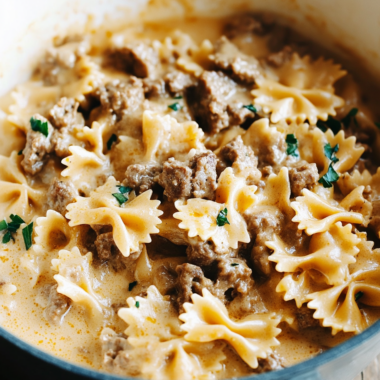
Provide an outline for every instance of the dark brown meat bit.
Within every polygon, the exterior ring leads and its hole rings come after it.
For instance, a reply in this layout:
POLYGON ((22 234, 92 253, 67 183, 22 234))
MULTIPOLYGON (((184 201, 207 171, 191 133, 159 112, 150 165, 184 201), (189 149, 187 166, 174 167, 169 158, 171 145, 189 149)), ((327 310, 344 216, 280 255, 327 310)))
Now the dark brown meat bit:
POLYGON ((162 173, 158 177, 158 182, 164 189, 164 195, 166 195, 169 201, 181 198, 185 198, 190 197, 192 188, 191 184, 192 176, 192 171, 186 163, 178 161, 173 158, 169 158, 169 160, 164 163, 162 173))
POLYGON ((44 316, 51 324, 56 325, 60 325, 63 318, 70 308, 71 302, 70 298, 64 295, 57 292, 58 285, 53 285, 50 289, 48 298, 48 302, 47 306, 44 311, 44 316))
POLYGON ((265 373, 271 371, 278 370, 284 368, 284 367, 283 363, 281 359, 277 354, 273 353, 271 355, 270 353, 266 359, 258 359, 259 366, 255 369, 256 374, 257 373, 265 373))
POLYGON ((63 97, 49 112, 49 119, 53 126, 58 129, 63 128, 69 128, 76 123, 77 119, 77 112, 79 103, 74 100, 76 99, 63 97))
POLYGON ((204 71, 200 77, 197 85, 190 87, 186 93, 189 106, 192 112, 194 117, 199 123, 201 127, 211 133, 216 133, 230 126, 229 121, 230 117, 228 113, 227 107, 230 102, 230 97, 236 92, 236 84, 224 74, 220 72, 210 71, 204 71))
POLYGON ((256 114, 244 107, 244 104, 240 102, 233 102, 235 103, 228 104, 227 109, 230 119, 230 125, 233 126, 238 126, 244 124, 249 121, 252 120, 252 122, 255 115, 256 114))
POLYGON ((181 95, 184 91, 187 88, 192 85, 193 85, 193 80, 190 75, 184 73, 180 71, 173 71, 167 74, 166 74, 164 79, 171 95, 174 96, 181 95))
POLYGON ((215 154, 209 151, 194 155, 190 162, 190 166, 193 170, 193 176, 192 181, 193 193, 194 197, 199 198, 205 198, 211 200, 215 199, 215 191, 217 187, 216 179, 217 179, 216 169, 216 165, 217 161, 215 154))
POLYGON ((248 184, 257 184, 261 177, 261 172, 257 168, 258 161, 252 149, 244 144, 242 140, 241 136, 237 136, 237 137, 227 144, 221 149, 220 154, 222 161, 218 163, 219 171, 221 171, 227 166, 231 166, 239 173, 243 173, 247 178, 248 184))
POLYGON ((306 307, 307 306, 303 306, 297 310, 296 315, 297 320, 299 328, 302 330, 303 329, 315 327, 319 327, 320 325, 319 320, 312 317, 315 311, 316 310, 312 310, 306 307))
POLYGON ((171 158, 164 163, 163 170, 161 174, 157 178, 158 183, 165 189, 164 194, 171 200, 190 197, 192 195, 197 198, 206 198, 212 200, 215 198, 215 192, 217 185, 216 181, 217 177, 216 172, 216 157, 214 153, 210 151, 206 151, 195 155, 189 162, 181 162, 171 158))
POLYGON ((190 264, 186 263, 181 265, 177 266, 176 271, 178 274, 177 286, 178 294, 177 302, 179 306, 180 313, 184 312, 183 304, 187 302, 191 302, 191 297, 194 293, 202 295, 202 289, 206 288, 212 292, 213 282, 205 277, 203 272, 201 268, 197 266, 190 264))
MULTIPOLYGON (((49 134, 47 138, 43 133, 36 131, 30 129, 27 133, 26 138, 26 145, 23 151, 24 158, 21 163, 26 173, 33 175, 41 171, 43 167, 45 162, 45 158, 47 154, 52 152, 54 148, 54 145, 51 140, 51 134, 49 134)), ((37 114, 35 117, 43 122, 47 120, 37 114)))
POLYGON ((277 68, 280 67, 290 60, 291 57, 293 53, 293 49, 290 46, 286 45, 283 49, 275 53, 270 54, 266 59, 266 60, 269 65, 277 68))
POLYGON ((240 52, 238 48, 225 37, 223 35, 215 44, 215 54, 210 55, 210 59, 217 68, 225 72, 239 82, 250 84, 255 83, 256 79, 262 76, 259 63, 254 57, 246 55, 240 52))
POLYGON ((213 263, 218 257, 214 250, 214 244, 211 242, 206 241, 206 242, 199 240, 194 241, 196 242, 190 242, 187 248, 186 253, 189 261, 193 264, 201 266, 207 266, 213 263))
POLYGON ((132 187, 139 194, 140 194, 150 189, 152 189, 155 184, 154 178, 162 172, 162 166, 158 164, 148 164, 144 165, 140 164, 135 164, 128 167, 125 174, 126 178, 123 182, 124 185, 132 187))
POLYGON ((373 231, 374 231, 378 238, 379 235, 380 237, 380 200, 373 200, 372 203, 373 208, 371 217, 370 218, 369 228, 373 231))
POLYGON ((110 259, 112 255, 112 249, 117 250, 118 250, 115 244, 113 237, 113 233, 111 232, 106 232, 108 233, 103 233, 98 235, 95 241, 95 245, 98 257, 101 261, 105 261, 110 259))
POLYGON ((61 181, 55 178, 52 184, 49 188, 47 197, 47 201, 49 209, 53 209, 63 215, 67 214, 66 213, 66 206, 74 201, 76 196, 78 195, 77 191, 71 182, 65 181, 61 181))
POLYGON ((154 74, 155 68, 159 61, 157 52, 153 48, 142 42, 136 42, 128 44, 124 47, 117 49, 112 53, 112 58, 114 63, 117 68, 135 76, 142 78, 150 77, 154 74))
POLYGON ((263 211, 256 214, 246 213, 244 216, 247 223, 248 229, 254 243, 251 253, 251 258, 255 268, 262 274, 269 275, 271 271, 271 264, 268 259, 271 253, 270 249, 264 244, 273 239, 273 234, 279 232, 281 224, 278 216, 269 211, 263 211))
POLYGON ((310 164, 305 161, 296 162, 298 163, 289 169, 289 177, 291 188, 292 195, 296 197, 301 195, 302 189, 306 188, 310 189, 319 179, 319 175, 317 167, 315 163, 310 164))
POLYGON ((224 34, 229 38, 233 38, 241 34, 253 33, 256 34, 261 35, 265 34, 266 30, 264 24, 258 20, 258 19, 251 15, 244 15, 240 16, 236 16, 229 22, 225 25, 224 30, 224 34))
POLYGON ((133 112, 141 106, 145 98, 144 95, 143 83, 140 79, 133 77, 128 81, 122 82, 118 80, 111 82, 95 90, 92 94, 93 97, 98 98, 104 110, 108 112, 113 113, 120 119, 127 112, 133 112))
POLYGON ((165 86, 165 81, 162 79, 154 79, 146 78, 142 80, 143 84, 143 87, 145 95, 149 98, 159 97, 164 95, 166 91, 165 86))

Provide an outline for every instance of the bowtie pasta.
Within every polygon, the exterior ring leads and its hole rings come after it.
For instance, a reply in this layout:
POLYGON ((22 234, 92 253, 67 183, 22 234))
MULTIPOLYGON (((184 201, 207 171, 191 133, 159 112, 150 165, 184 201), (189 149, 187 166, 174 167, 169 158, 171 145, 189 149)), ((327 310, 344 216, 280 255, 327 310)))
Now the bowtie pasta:
POLYGON ((214 380, 240 377, 283 368, 312 357, 362 331, 380 318, 380 250, 380 218, 379 125, 378 96, 372 84, 328 57, 329 52, 269 19, 255 14, 217 20, 197 20, 129 26, 123 31, 98 30, 92 34, 57 37, 37 65, 31 79, 0 99, 0 129, 4 139, 0 143, 0 284, 0 323, 27 341, 70 361, 118 375, 156 380, 214 380))

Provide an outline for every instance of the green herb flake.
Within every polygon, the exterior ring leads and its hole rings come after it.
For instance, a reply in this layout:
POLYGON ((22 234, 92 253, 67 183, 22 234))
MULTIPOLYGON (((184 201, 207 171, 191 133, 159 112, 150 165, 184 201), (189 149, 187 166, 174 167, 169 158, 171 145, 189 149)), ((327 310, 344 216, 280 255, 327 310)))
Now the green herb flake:
POLYGON ((332 187, 332 183, 337 181, 339 179, 339 175, 334 169, 332 166, 332 163, 330 163, 328 170, 326 174, 320 178, 318 182, 322 184, 324 188, 330 188, 332 187))
POLYGON ((359 291, 359 292, 355 294, 355 301, 357 302, 364 294, 362 291, 359 291))
POLYGON ((178 100, 180 99, 183 99, 183 96, 182 95, 179 95, 174 97, 172 98, 178 100))
POLYGON ((33 117, 30 120, 31 127, 33 131, 39 132, 43 134, 46 137, 48 137, 49 132, 48 131, 48 125, 47 121, 42 121, 33 117))
POLYGON ((341 123, 340 121, 335 119, 330 115, 329 115, 327 120, 326 121, 318 120, 317 125, 318 128, 325 132, 327 131, 327 128, 331 129, 335 136, 341 129, 341 123))
POLYGON ((11 239, 14 241, 14 239, 12 235, 11 236, 11 231, 10 233, 9 231, 5 233, 3 237, 2 242, 3 244, 7 244, 11 239))
POLYGON ((23 150, 20 150, 18 153, 18 155, 22 155, 23 154, 23 150))
POLYGON ((231 263, 231 266, 234 267, 238 266, 240 264, 238 263, 231 263))
POLYGON ((137 285, 137 281, 133 281, 135 282, 129 283, 128 290, 131 291, 132 291, 135 286, 137 285))
POLYGON ((177 111, 181 110, 182 106, 177 102, 175 103, 174 103, 170 105, 168 105, 168 108, 172 109, 173 111, 177 111))
POLYGON ((375 122, 375 124, 380 130, 380 122, 375 122))
POLYGON ((297 150, 298 148, 298 141, 295 136, 294 134, 289 134, 286 136, 287 150, 287 155, 292 155, 290 156, 298 157, 299 155, 297 150))
POLYGON ((122 203, 123 204, 128 201, 128 198, 123 195, 124 194, 118 193, 113 193, 112 195, 115 197, 121 207, 122 203))
POLYGON ((345 127, 345 128, 349 127, 352 119, 357 127, 358 126, 357 119, 356 121, 356 116, 358 112, 358 108, 352 108, 349 112, 341 121, 345 127))
POLYGON ((10 218, 12 221, 13 222, 21 225, 22 224, 26 222, 21 218, 21 217, 16 214, 17 215, 12 214, 11 213, 10 218))
POLYGON ((131 192, 132 190, 132 188, 130 187, 119 185, 117 185, 117 189, 118 188, 120 193, 122 194, 126 194, 131 192))
POLYGON ((135 304, 136 308, 139 308, 140 306, 139 300, 138 302, 137 300, 135 304))
POLYGON ((110 150, 111 150, 111 148, 113 144, 114 143, 116 142, 118 137, 117 136, 116 134, 112 134, 108 141, 107 142, 107 149, 110 150))
POLYGON ((3 231, 7 229, 8 227, 8 222, 7 224, 6 220, 2 220, 0 223, 0 231, 3 231))
POLYGON ((227 208, 224 208, 224 209, 220 211, 216 219, 217 226, 223 227, 226 224, 230 224, 230 223, 227 218, 228 211, 227 208))
POLYGON ((22 229, 22 232, 26 249, 27 251, 32 246, 32 242, 33 226, 33 222, 31 222, 31 223, 22 229))
POLYGON ((326 157, 334 163, 338 162, 339 160, 336 156, 335 154, 338 152, 339 148, 339 144, 337 144, 332 148, 329 142, 324 146, 324 153, 326 157))
POLYGON ((257 111, 257 108, 252 104, 248 104, 250 105, 243 105, 243 108, 245 108, 254 113, 258 112, 257 111))

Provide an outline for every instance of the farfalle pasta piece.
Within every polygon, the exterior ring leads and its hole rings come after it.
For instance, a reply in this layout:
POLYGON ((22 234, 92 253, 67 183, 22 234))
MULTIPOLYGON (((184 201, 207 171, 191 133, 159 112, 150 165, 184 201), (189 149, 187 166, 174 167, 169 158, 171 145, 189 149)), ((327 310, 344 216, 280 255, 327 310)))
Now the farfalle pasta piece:
POLYGON ((8 157, 0 156, 0 163, 1 167, 0 174, 0 184, 1 188, 0 197, 0 219, 8 218, 10 213, 16 214, 23 218, 30 217, 31 213, 42 204, 43 196, 41 191, 31 188, 27 183, 27 181, 20 167, 20 163, 23 157, 18 156, 16 152, 13 152, 9 158, 8 157))
POLYGON ((84 141, 89 145, 89 149, 94 153, 100 158, 104 160, 105 156, 103 153, 103 135, 107 126, 106 123, 93 122, 91 128, 86 126, 76 134, 78 139, 84 141))
POLYGON ((377 265, 374 269, 360 270, 351 275, 349 279, 343 284, 318 292, 308 295, 310 302, 306 305, 311 309, 315 309, 314 318, 321 319, 323 327, 332 327, 332 334, 334 335, 340 331, 358 333, 368 326, 359 308, 358 303, 359 302, 369 306, 376 307, 380 307, 380 269, 377 265))
POLYGON ((325 155, 324 148, 327 143, 334 147, 339 144, 339 148, 335 156, 339 159, 334 165, 334 169, 339 173, 345 173, 354 166, 364 152, 364 147, 355 147, 356 141, 356 137, 352 136, 345 139, 345 132, 342 130, 336 135, 329 129, 324 133, 318 129, 314 130, 313 155, 313 160, 321 170, 322 175, 326 173, 330 164, 330 160, 325 155))
POLYGON ((317 233, 312 236, 309 246, 309 254, 302 256, 297 256, 290 253, 284 243, 276 236, 274 236, 274 241, 266 243, 266 246, 275 252, 268 259, 276 264, 276 270, 280 272, 285 272, 289 273, 294 272, 311 270, 319 272, 322 277, 324 282, 329 285, 338 285, 344 282, 349 276, 349 265, 356 262, 355 257, 359 251, 358 246, 360 239, 351 233, 352 228, 349 224, 343 227, 342 223, 338 222, 330 227, 329 230, 322 233, 317 233))
POLYGON ((13 151, 17 152, 24 148, 25 144, 25 133, 22 131, 8 120, 8 115, 0 109, 0 134, 2 138, 0 141, 0 154, 4 156, 9 157, 13 151))
POLYGON ((209 342, 221 339, 228 342, 235 350, 240 357, 252 368, 257 368, 258 364, 258 358, 267 358, 268 354, 272 352, 271 348, 280 344, 275 337, 282 331, 277 326, 281 319, 269 314, 253 314, 237 322, 235 322, 229 318, 227 310, 223 303, 211 294, 205 287, 202 291, 203 297, 196 294, 192 294, 192 303, 184 303, 185 312, 178 317, 185 323, 180 327, 186 332, 185 339, 191 342, 209 342))
POLYGON ((306 189, 302 190, 303 196, 296 198, 296 201, 291 202, 291 206, 296 213, 296 216, 291 220, 294 222, 299 222, 298 229, 303 230, 309 235, 326 231, 335 223, 339 221, 348 223, 359 224, 363 223, 364 219, 362 215, 356 212, 347 211, 342 207, 333 206, 331 203, 314 193, 306 189))
MULTIPOLYGON (((373 177, 370 172, 366 169, 361 173, 356 169, 350 174, 346 172, 341 175, 337 183, 343 195, 347 195, 352 191, 359 186, 363 186, 365 187, 372 184, 373 177)), ((378 171, 379 173, 379 168, 378 171)))
POLYGON ((76 202, 67 206, 68 212, 65 216, 70 220, 69 225, 74 226, 85 224, 92 225, 90 224, 111 225, 113 228, 113 237, 116 245, 124 256, 127 257, 132 253, 138 251, 140 243, 147 243, 151 242, 150 234, 158 233, 157 224, 162 223, 158 217, 163 213, 158 208, 160 201, 156 200, 150 200, 153 191, 149 190, 120 206, 117 200, 112 194, 119 193, 118 184, 114 177, 109 177, 106 183, 90 193, 90 197, 77 197, 76 202))
POLYGON ((90 267, 92 260, 92 255, 89 251, 84 257, 80 253, 79 248, 75 247, 70 251, 64 250, 59 251, 59 259, 52 259, 52 267, 54 271, 59 272, 59 274, 53 275, 58 284, 57 292, 63 294, 71 299, 76 303, 85 307, 93 318, 101 320, 103 316, 103 307, 98 297, 93 289, 90 271, 90 267))
POLYGON ((78 146, 72 146, 68 148, 71 153, 72 154, 61 161, 67 168, 62 171, 61 175, 68 178, 74 184, 77 189, 82 191, 87 195, 91 190, 95 189, 99 184, 98 182, 103 178, 108 177, 111 173, 110 161, 107 159, 103 159, 93 152, 90 152, 83 148, 78 146))
POLYGON ((202 240, 212 239, 217 246, 223 251, 227 251, 229 247, 234 248, 238 248, 238 241, 248 243, 250 240, 246 224, 240 213, 242 213, 251 207, 255 202, 255 196, 256 186, 247 186, 244 178, 235 176, 232 168, 226 168, 220 176, 216 196, 216 202, 200 199, 189 199, 186 204, 181 201, 176 201, 175 206, 179 211, 172 216, 177 219, 182 220, 178 227, 188 230, 188 237, 200 236, 202 240), (227 217, 230 224, 224 224, 224 226, 217 226, 217 220, 218 214, 227 207, 227 217))
POLYGON ((202 141, 204 133, 197 123, 190 121, 180 123, 174 118, 169 115, 163 116, 152 111, 145 111, 143 115, 143 141, 145 152, 143 160, 147 162, 156 161, 161 162, 171 157, 179 158, 186 155, 192 149, 203 150, 205 149, 202 141))
POLYGON ((146 298, 138 297, 128 298, 127 303, 129 307, 120 309, 118 315, 129 325, 125 332, 128 337, 128 342, 133 348, 130 355, 137 355, 136 362, 140 362, 140 370, 145 378, 156 380, 163 380, 169 378, 179 378, 188 380, 205 379, 215 379, 215 373, 222 369, 221 361, 225 358, 220 346, 208 343, 191 343, 183 339, 184 334, 180 327, 180 322, 168 296, 162 296, 154 285, 148 288, 146 298), (142 362, 140 357, 144 358, 142 362))

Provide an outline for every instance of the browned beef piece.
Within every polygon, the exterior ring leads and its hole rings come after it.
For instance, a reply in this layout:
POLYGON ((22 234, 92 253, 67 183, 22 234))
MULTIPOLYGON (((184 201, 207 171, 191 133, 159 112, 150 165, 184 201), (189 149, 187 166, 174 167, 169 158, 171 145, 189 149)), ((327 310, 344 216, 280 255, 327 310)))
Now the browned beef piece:
POLYGON ((245 213, 244 216, 247 223, 248 230, 254 242, 251 253, 251 258, 255 268, 262 274, 269 275, 271 271, 271 265, 268 258, 271 253, 270 249, 264 244, 268 241, 272 241, 274 233, 279 233, 281 226, 281 222, 278 216, 269 211, 263 211, 257 214, 245 213))
POLYGON ((251 120, 252 120, 252 122, 255 115, 256 114, 244 107, 244 104, 240 102, 233 102, 233 103, 227 105, 227 111, 229 115, 230 119, 230 125, 233 126, 238 126, 243 124, 251 120))
POLYGON ((255 83, 256 79, 262 76, 259 61, 252 56, 248 56, 240 52, 239 49, 224 36, 215 43, 214 47, 215 51, 214 54, 210 55, 210 60, 213 62, 217 69, 221 70, 233 77, 237 81, 249 84, 255 83))
POLYGON ((184 91, 187 88, 193 84, 193 80, 191 76, 180 71, 173 71, 169 72, 171 73, 166 74, 164 79, 171 95, 174 96, 181 95, 184 91))
POLYGON ((302 189, 306 188, 310 189, 319 179, 319 175, 317 167, 315 163, 310 164, 303 160, 296 163, 293 167, 289 168, 289 178, 291 187, 292 195, 295 196, 300 196, 302 189))
POLYGON ((104 86, 97 88, 91 95, 99 100, 104 110, 114 114, 120 119, 127 112, 133 112, 141 106, 145 98, 143 84, 141 80, 132 76, 129 81, 122 81, 116 80, 108 83, 104 86))
POLYGON ((48 322, 54 325, 58 325, 61 324, 63 318, 69 309, 71 304, 71 300, 66 296, 57 292, 58 285, 52 285, 50 289, 48 297, 48 303, 44 311, 44 315, 48 322))
POLYGON ((225 35, 229 38, 233 38, 241 34, 252 33, 261 35, 265 34, 266 30, 265 25, 255 17, 252 15, 242 15, 240 16, 234 16, 225 26, 223 31, 225 35))
POLYGON ((277 354, 273 353, 271 355, 270 353, 266 359, 258 359, 259 366, 255 369, 256 374, 257 373, 263 373, 271 371, 278 370, 284 368, 284 367, 283 363, 281 359, 277 354))
POLYGON ((108 233, 103 233, 98 235, 95 241, 96 250, 98 255, 98 258, 102 261, 104 261, 110 259, 112 255, 112 249, 117 249, 113 237, 113 233, 111 232, 106 232, 108 233))
POLYGON ((314 327, 319 327, 320 325, 319 320, 312 317, 315 311, 310 309, 305 306, 303 306, 297 310, 296 315, 297 320, 299 328, 302 330, 303 329, 314 327))
POLYGON ((211 71, 204 71, 200 77, 197 85, 190 87, 186 92, 188 104, 193 114, 193 116, 199 123, 201 127, 211 133, 216 133, 223 129, 229 127, 230 123, 229 119, 230 119, 227 108, 229 103, 231 102, 230 95, 236 91, 236 83, 234 82, 221 72, 211 71))
POLYGON ((157 178, 158 183, 165 189, 164 194, 171 200, 190 197, 192 195, 197 198, 206 198, 211 200, 215 198, 215 191, 217 186, 216 181, 217 177, 216 172, 216 157, 214 153, 210 151, 206 151, 195 155, 189 162, 181 162, 171 158, 164 163, 163 170, 161 174, 157 178))
POLYGON ((182 162, 178 161, 173 158, 169 158, 164 164, 162 173, 158 177, 158 183, 165 189, 164 193, 168 198, 169 202, 170 201, 181 198, 185 198, 190 197, 192 189, 191 183, 192 177, 192 171, 189 167, 187 163, 182 162))
MULTIPOLYGON (((24 157, 21 164, 24 169, 26 173, 33 175, 41 171, 44 165, 46 156, 47 154, 52 152, 54 148, 54 145, 51 140, 51 133, 47 137, 42 133, 38 131, 34 131, 30 129, 27 133, 26 138, 26 145, 23 151, 24 157)), ((46 122, 46 119, 38 115, 34 117, 42 121, 42 122, 46 122)))
POLYGON ((215 286, 217 288, 225 293, 227 290, 232 289, 232 293, 228 295, 233 298, 239 295, 246 295, 252 287, 254 283, 252 276, 252 271, 247 265, 244 260, 236 258, 227 258, 219 258, 217 266, 218 270, 218 275, 217 280, 215 286))
POLYGON ((166 91, 165 86, 165 81, 162 79, 154 79, 146 78, 142 80, 143 84, 143 88, 145 94, 148 98, 159 97, 164 95, 166 91))
POLYGON ((162 166, 158 164, 144 164, 146 165, 139 164, 135 164, 128 167, 125 174, 126 178, 123 182, 124 185, 132 187, 139 194, 140 194, 150 189, 152 189, 155 183, 154 179, 158 174, 162 172, 162 166))
POLYGON ((372 203, 373 208, 371 217, 370 218, 369 228, 374 232, 378 238, 380 235, 380 200, 373 200, 372 203))
POLYGON ((53 182, 49 188, 47 196, 47 201, 49 209, 52 209, 60 213, 64 216, 66 213, 66 206, 70 203, 74 202, 75 198, 78 194, 77 191, 70 181, 61 181, 55 178, 53 182))
POLYGON ((214 243, 207 241, 205 242, 201 240, 197 240, 190 243, 187 248, 186 253, 189 261, 193 264, 201 266, 207 266, 211 264, 215 261, 218 256, 214 250, 214 243))
POLYGON ((257 184, 261 177, 261 172, 257 168, 258 160, 250 146, 245 146, 240 135, 236 137, 221 149, 220 154, 222 162, 218 163, 219 171, 223 170, 227 166, 231 166, 237 171, 246 175, 248 183, 253 184, 257 184))
POLYGON ((293 53, 293 49, 290 46, 286 45, 283 49, 275 53, 270 54, 266 59, 267 63, 272 66, 277 68, 282 66, 285 63, 290 60, 291 57, 293 53))
POLYGON ((181 265, 177 266, 176 271, 178 274, 177 284, 178 296, 177 301, 179 308, 180 313, 184 312, 183 304, 187 302, 191 302, 191 297, 194 293, 202 295, 202 289, 206 288, 212 292, 213 282, 205 277, 203 272, 201 268, 197 266, 190 264, 186 263, 181 265))
POLYGON ((65 128, 70 128, 77 120, 77 112, 79 103, 74 100, 76 99, 63 97, 59 101, 49 112, 49 119, 53 126, 58 129, 65 128))
POLYGON ((190 166, 193 170, 193 174, 192 183, 193 193, 194 197, 199 198, 205 198, 211 200, 215 199, 215 191, 217 187, 216 178, 217 180, 216 167, 217 160, 214 153, 210 151, 197 154, 190 160, 190 166))
POLYGON ((151 77, 154 73, 155 67, 159 62, 158 54, 153 48, 142 42, 132 42, 121 48, 116 49, 112 54, 112 58, 116 67, 117 68, 140 78, 151 77))

